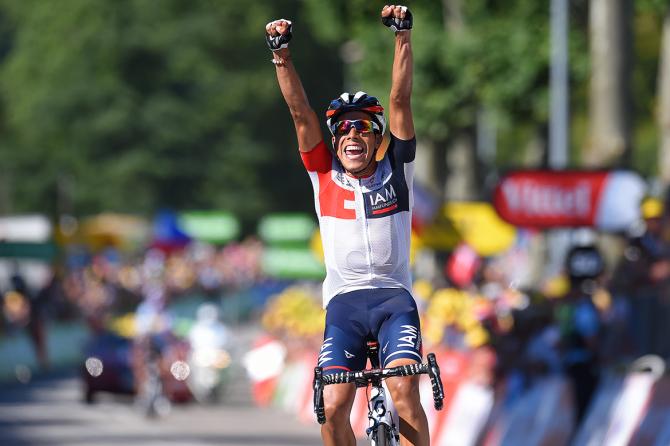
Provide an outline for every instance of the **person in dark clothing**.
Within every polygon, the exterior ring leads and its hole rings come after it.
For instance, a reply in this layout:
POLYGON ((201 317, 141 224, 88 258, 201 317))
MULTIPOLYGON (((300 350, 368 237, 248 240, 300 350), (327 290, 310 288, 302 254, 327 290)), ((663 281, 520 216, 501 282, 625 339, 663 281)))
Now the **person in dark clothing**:
POLYGON ((583 420, 598 384, 600 371, 599 349, 602 327, 600 315, 592 299, 592 295, 596 288, 596 281, 604 271, 604 261, 601 254, 594 245, 573 247, 568 253, 566 267, 570 280, 570 289, 567 295, 562 298, 557 306, 555 316, 560 329, 560 341, 563 369, 571 381, 573 387, 577 425, 583 420))
POLYGON ((46 301, 45 296, 42 292, 34 295, 28 286, 23 276, 17 271, 12 275, 11 280, 12 289, 23 296, 29 304, 29 315, 27 325, 28 332, 34 347, 38 364, 41 369, 47 369, 49 365, 46 339, 45 318, 45 307, 46 301))
POLYGON ((627 305, 629 341, 633 341, 630 350, 634 357, 646 354, 656 354, 664 357, 670 355, 670 344, 666 341, 670 335, 670 326, 666 323, 670 315, 670 253, 670 218, 662 201, 653 197, 646 197, 641 204, 641 213, 643 220, 631 233, 621 259, 616 268, 609 285, 610 291, 627 305))

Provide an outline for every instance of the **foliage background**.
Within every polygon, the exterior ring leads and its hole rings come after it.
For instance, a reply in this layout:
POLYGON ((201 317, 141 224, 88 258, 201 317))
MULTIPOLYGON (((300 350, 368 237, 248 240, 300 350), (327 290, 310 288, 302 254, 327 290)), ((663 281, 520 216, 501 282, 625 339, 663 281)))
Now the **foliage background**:
MULTIPOLYGON (((150 214, 158 209, 228 209, 249 222, 270 211, 312 210, 311 189, 296 152, 293 126, 279 91, 263 36, 264 26, 272 18, 286 17, 295 20, 294 57, 313 107, 320 113, 345 86, 368 91, 386 101, 394 40, 379 22, 380 1, 246 0, 243 6, 231 0, 65 0, 54 2, 0 0, 0 213, 41 212, 84 215, 105 210, 150 214), (342 60, 342 45, 348 41, 364 58, 349 65, 342 60)), ((491 170, 544 163, 527 155, 535 141, 546 142, 548 115, 549 3, 532 0, 470 0, 463 3, 459 22, 445 15, 446 0, 408 0, 414 13, 415 91, 413 102, 420 142, 446 148, 460 134, 473 132, 481 109, 495 117, 497 151, 491 170)), ((634 29, 635 68, 632 85, 635 102, 634 167, 646 175, 655 175, 657 142, 654 114, 660 34, 665 5, 659 0, 635 1, 634 29)), ((570 5, 571 163, 578 166, 588 118, 588 0, 573 0, 570 5)))

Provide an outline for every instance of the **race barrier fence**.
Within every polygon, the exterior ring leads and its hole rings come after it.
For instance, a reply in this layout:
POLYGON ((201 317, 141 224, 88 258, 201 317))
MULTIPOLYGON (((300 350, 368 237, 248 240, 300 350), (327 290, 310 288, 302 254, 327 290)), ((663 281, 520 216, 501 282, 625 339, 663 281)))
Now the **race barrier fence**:
MULTIPOLYGON (((472 370, 474 363, 472 352, 441 350, 436 352, 445 391, 444 410, 434 411, 430 383, 427 377, 422 377, 420 391, 431 433, 431 444, 435 446, 554 446, 567 445, 582 446, 591 445, 620 446, 628 445, 653 446, 670 446, 670 376, 657 370, 631 371, 627 373, 609 372, 604 376, 592 401, 584 421, 577 431, 573 433, 575 416, 571 384, 565 376, 552 375, 539 378, 517 398, 508 398, 505 391, 497 392, 489 385, 482 382, 472 370)), ((251 358, 259 352, 272 352, 274 362, 283 355, 284 361, 281 367, 263 362, 263 373, 250 373, 255 403, 262 406, 272 405, 293 414, 304 423, 317 423, 313 412, 312 383, 316 355, 312 353, 287 352, 280 341, 266 337, 249 354, 251 358)), ((352 426, 358 438, 364 438, 367 425, 367 406, 366 389, 358 389, 351 416, 352 426)))

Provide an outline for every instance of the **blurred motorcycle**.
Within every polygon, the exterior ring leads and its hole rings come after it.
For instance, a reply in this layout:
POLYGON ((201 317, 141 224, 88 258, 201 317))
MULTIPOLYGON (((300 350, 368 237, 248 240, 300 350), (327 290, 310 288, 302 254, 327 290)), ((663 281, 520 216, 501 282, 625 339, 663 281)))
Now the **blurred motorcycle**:
POLYGON ((219 401, 225 391, 225 386, 230 373, 231 357, 230 351, 231 345, 231 334, 219 318, 219 311, 217 305, 206 303, 200 306, 197 311, 196 321, 189 331, 190 352, 188 362, 191 370, 187 380, 188 385, 195 399, 200 402, 210 403, 219 401))

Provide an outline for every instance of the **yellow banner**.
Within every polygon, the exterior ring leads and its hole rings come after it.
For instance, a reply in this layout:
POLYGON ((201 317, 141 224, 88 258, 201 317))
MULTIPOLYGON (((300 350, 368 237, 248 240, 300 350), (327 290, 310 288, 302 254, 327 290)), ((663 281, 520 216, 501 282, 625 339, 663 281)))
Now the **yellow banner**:
POLYGON ((512 246, 516 237, 516 228, 500 219, 491 204, 483 202, 452 202, 446 204, 442 211, 462 236, 463 241, 467 242, 479 254, 483 256, 491 256, 505 251, 512 246))

